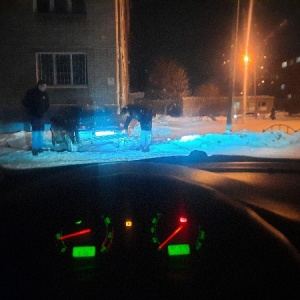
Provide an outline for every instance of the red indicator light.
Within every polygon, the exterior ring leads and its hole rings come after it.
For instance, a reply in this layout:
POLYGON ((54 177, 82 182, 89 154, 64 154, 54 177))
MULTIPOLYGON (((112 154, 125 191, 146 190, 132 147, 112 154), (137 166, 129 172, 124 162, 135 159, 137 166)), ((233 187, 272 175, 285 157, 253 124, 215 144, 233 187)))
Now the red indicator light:
POLYGON ((179 221, 180 219, 180 223, 187 223, 187 218, 185 217, 180 217, 179 221))
POLYGON ((85 234, 90 233, 91 230, 90 229, 87 229, 83 230, 70 234, 62 236, 59 237, 58 240, 63 240, 74 237, 85 234))

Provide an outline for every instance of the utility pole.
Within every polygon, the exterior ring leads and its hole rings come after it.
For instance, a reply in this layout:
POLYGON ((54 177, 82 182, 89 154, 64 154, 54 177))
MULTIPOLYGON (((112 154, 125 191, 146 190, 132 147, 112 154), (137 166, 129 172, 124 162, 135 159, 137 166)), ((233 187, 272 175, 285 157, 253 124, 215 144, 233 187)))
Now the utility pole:
POLYGON ((254 96, 255 110, 255 114, 257 118, 257 112, 258 110, 256 97, 257 93, 256 88, 257 81, 256 76, 256 71, 257 65, 258 53, 256 53, 255 56, 253 64, 253 72, 254 76, 253 81, 254 81, 253 85, 254 83, 254 88, 253 92, 254 96))
POLYGON ((119 37, 119 1, 117 0, 115 0, 115 18, 116 38, 116 97, 118 109, 118 113, 120 113, 120 70, 120 49, 119 42, 120 44, 119 37))
POLYGON ((247 103, 247 92, 248 72, 248 62, 249 58, 248 54, 249 48, 250 35, 251 29, 251 24, 253 12, 253 8, 254 2, 255 1, 251 0, 249 2, 248 16, 247 27, 247 31, 245 45, 245 58, 247 58, 247 60, 245 60, 245 70, 244 74, 243 93, 243 110, 244 114, 246 113, 247 103))
POLYGON ((129 6, 129 0, 115 0, 116 36, 116 92, 118 109, 120 110, 120 107, 125 105, 128 103, 129 85, 129 78, 128 55, 128 43, 130 27, 129 24, 130 19, 129 6))
POLYGON ((226 132, 231 132, 232 128, 232 106, 234 93, 235 81, 236 67, 237 47, 238 32, 239 24, 239 22, 240 0, 237 0, 236 18, 235 27, 235 32, 234 39, 233 37, 234 42, 231 46, 231 53, 230 58, 231 62, 230 67, 230 79, 232 80, 229 80, 230 84, 229 90, 228 103, 227 118, 226 123, 226 132))

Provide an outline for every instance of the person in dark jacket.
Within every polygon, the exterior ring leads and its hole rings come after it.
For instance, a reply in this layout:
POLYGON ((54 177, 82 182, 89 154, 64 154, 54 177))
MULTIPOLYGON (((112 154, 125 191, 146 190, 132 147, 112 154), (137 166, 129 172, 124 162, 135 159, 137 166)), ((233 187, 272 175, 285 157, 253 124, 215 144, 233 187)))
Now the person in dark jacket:
POLYGON ((274 105, 271 110, 270 118, 273 120, 275 119, 276 109, 274 105))
POLYGON ((130 123, 133 119, 137 120, 140 124, 141 129, 140 140, 140 147, 136 150, 140 150, 140 149, 144 152, 149 152, 149 147, 151 143, 152 135, 152 120, 155 115, 152 110, 139 105, 133 104, 129 104, 127 105, 121 109, 121 114, 124 119, 125 117, 124 130, 128 131, 128 127, 130 123))
POLYGON ((43 151, 44 131, 44 122, 43 117, 45 113, 49 108, 49 97, 46 91, 47 86, 45 81, 39 80, 35 88, 28 90, 25 96, 22 101, 22 105, 23 104, 27 110, 32 129, 32 153, 35 157, 39 153, 43 151))

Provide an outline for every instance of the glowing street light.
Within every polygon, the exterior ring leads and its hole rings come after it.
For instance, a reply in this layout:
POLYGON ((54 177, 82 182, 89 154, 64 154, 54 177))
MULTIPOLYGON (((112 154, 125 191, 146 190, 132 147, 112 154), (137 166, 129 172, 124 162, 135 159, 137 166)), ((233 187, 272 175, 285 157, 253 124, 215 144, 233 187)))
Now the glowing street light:
POLYGON ((243 58, 245 63, 248 63, 250 59, 249 60, 249 56, 245 55, 244 58, 243 58))

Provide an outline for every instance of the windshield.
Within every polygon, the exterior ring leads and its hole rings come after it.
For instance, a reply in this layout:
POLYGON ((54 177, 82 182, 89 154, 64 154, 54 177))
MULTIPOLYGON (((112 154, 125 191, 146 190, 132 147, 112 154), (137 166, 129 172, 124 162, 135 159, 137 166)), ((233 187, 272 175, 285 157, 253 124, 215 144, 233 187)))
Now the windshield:
POLYGON ((300 154, 300 3, 296 1, 190 1, 133 0, 124 2, 119 12, 115 7, 115 1, 68 1, 74 5, 59 5, 54 1, 28 1, 20 6, 17 0, 7 0, 0 3, 1 30, 1 65, 2 75, 0 90, 0 165, 5 168, 24 169, 93 163, 104 163, 173 156, 187 156, 194 150, 204 151, 208 155, 242 155, 254 157, 300 159, 300 154))

